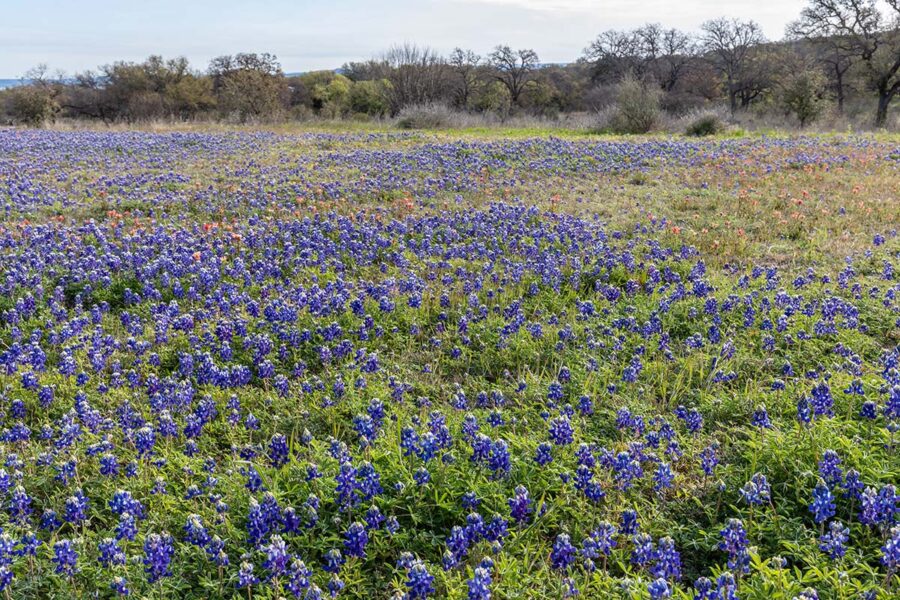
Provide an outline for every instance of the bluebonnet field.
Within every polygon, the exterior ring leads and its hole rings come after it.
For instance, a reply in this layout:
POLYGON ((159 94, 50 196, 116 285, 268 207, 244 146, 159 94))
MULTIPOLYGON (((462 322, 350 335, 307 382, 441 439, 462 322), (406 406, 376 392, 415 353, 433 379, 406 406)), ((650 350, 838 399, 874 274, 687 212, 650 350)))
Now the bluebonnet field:
POLYGON ((727 139, 708 142, 458 138, 391 134, 33 132, 0 130, 0 404, 2 408, 0 585, 7 597, 487 598, 582 597, 733 599, 890 598, 900 593, 900 434, 900 146, 886 138, 727 139))

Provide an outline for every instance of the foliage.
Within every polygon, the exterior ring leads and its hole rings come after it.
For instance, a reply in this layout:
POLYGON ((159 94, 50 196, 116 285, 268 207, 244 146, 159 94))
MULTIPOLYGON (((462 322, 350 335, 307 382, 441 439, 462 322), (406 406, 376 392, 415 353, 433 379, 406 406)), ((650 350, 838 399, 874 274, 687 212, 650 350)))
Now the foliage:
POLYGON ((54 93, 48 87, 37 85, 24 85, 9 90, 0 98, 5 104, 4 112, 16 123, 34 127, 39 127, 52 120, 58 112, 60 108, 54 97, 54 93))
POLYGON ((714 113, 703 114, 698 116, 689 123, 685 130, 685 134, 689 136, 700 137, 715 135, 724 131, 726 126, 720 117, 714 113))
POLYGON ((635 134, 648 133, 658 124, 661 115, 660 108, 660 92, 655 88, 649 86, 629 73, 617 86, 616 93, 615 111, 610 124, 612 131, 618 133, 635 134))
POLYGON ((817 118, 822 112, 824 108, 823 92, 825 85, 825 77, 817 71, 803 70, 788 77, 781 90, 781 96, 780 100, 787 112, 797 118, 801 128, 817 118))

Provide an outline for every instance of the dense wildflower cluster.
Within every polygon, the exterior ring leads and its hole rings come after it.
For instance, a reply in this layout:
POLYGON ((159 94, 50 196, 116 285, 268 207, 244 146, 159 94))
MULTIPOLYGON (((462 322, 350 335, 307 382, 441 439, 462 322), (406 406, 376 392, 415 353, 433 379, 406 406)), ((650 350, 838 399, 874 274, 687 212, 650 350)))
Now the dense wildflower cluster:
MULTIPOLYGON (((399 135, 400 150, 379 150, 382 136, 308 136, 299 140, 270 134, 110 134, 1 131, 0 304, 0 588, 47 597, 200 593, 215 597, 257 593, 298 598, 383 596, 492 598, 526 586, 538 596, 601 596, 624 586, 651 598, 738 599, 743 585, 769 589, 769 559, 789 548, 778 582, 796 577, 813 555, 822 558, 819 590, 840 579, 827 569, 851 570, 856 592, 872 592, 900 577, 900 495, 890 477, 897 474, 900 419, 900 312, 899 239, 891 228, 835 271, 716 263, 686 243, 671 239, 666 220, 647 216, 628 229, 612 227, 596 215, 541 209, 510 198, 462 205, 463 194, 491 194, 520 185, 524 175, 594 177, 676 163, 702 165, 763 151, 749 143, 511 141, 449 143, 399 135), (420 201, 398 212, 371 206, 401 191, 420 201), (221 163, 221 186, 192 178, 205 160, 221 163), (300 156, 287 150, 293 142, 306 145, 300 156)), ((841 152, 803 140, 769 143, 770 170, 838 167, 849 160, 841 152)), ((867 148, 859 141, 838 143, 838 150, 867 148)), ((814 595, 792 580, 798 598, 814 595)))

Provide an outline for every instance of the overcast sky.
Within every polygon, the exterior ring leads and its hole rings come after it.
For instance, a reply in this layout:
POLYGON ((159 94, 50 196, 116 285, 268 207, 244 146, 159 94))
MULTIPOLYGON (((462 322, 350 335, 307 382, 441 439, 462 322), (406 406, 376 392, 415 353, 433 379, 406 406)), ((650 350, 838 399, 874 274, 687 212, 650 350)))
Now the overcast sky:
POLYGON ((213 56, 244 51, 276 53, 286 72, 335 68, 349 60, 365 59, 378 54, 392 44, 407 41, 430 45, 443 53, 458 45, 484 54, 498 43, 535 48, 543 62, 568 62, 574 60, 600 31, 612 28, 633 28, 647 22, 658 22, 666 26, 695 31, 705 19, 722 16, 757 20, 771 39, 781 38, 786 24, 798 16, 805 0, 329 0, 84 0, 78 1, 2 0, 0 35, 0 78, 16 78, 38 63, 46 63, 53 69, 75 72, 117 60, 141 60, 150 54, 186 55, 195 67, 204 68, 213 56))

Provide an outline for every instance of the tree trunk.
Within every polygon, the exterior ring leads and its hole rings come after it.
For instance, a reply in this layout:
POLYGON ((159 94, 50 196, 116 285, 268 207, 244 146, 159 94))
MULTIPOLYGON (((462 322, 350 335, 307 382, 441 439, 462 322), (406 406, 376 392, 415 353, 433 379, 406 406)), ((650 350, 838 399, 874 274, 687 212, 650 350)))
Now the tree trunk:
POLYGON ((893 96, 893 90, 879 90, 879 94, 877 110, 875 122, 875 127, 882 127, 886 124, 888 109, 893 96))
POLYGON ((838 115, 844 116, 844 108, 845 96, 843 78, 843 73, 838 65, 835 70, 836 82, 836 94, 838 115))

